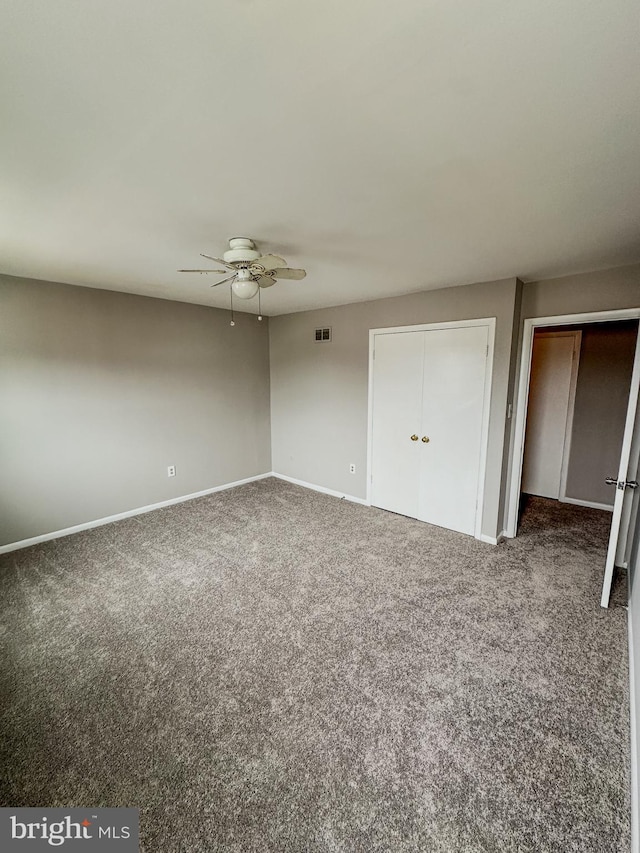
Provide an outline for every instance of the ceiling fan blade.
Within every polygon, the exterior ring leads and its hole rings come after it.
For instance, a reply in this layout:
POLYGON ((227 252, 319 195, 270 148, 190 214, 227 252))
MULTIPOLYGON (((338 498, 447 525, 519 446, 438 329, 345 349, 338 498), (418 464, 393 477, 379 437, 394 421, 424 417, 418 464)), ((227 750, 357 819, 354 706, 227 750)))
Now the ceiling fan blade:
POLYGON ((281 268, 273 269, 274 278, 281 279, 302 280, 306 275, 306 271, 302 269, 281 268))
POLYGON ((205 269, 180 269, 177 271, 181 272, 204 273, 211 273, 224 274, 228 271, 224 270, 205 269))
POLYGON ((224 284, 232 280, 236 277, 234 273, 234 275, 228 277, 210 286, 212 287, 216 287, 222 284, 224 284))
POLYGON ((220 264, 231 270, 237 271, 237 268, 231 264, 226 262, 224 259, 217 258, 203 253, 200 253, 201 256, 220 264))
POLYGON ((265 270, 270 270, 286 266, 286 262, 283 258, 271 254, 267 254, 253 261, 252 264, 261 265, 265 270))
POLYGON ((262 288, 270 287, 276 283, 275 279, 271 276, 259 276, 257 279, 258 284, 262 288))

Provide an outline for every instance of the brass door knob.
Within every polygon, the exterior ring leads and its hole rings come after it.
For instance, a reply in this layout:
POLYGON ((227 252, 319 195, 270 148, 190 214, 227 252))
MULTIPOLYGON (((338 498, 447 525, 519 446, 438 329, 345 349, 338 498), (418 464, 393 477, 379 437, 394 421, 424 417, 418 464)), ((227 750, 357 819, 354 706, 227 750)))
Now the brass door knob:
POLYGON ((423 436, 422 438, 422 442, 424 443, 428 443, 430 440, 430 438, 426 436, 423 436))
POLYGON ((419 437, 417 437, 419 436, 415 434, 411 436, 411 440, 413 441, 417 441, 419 437))

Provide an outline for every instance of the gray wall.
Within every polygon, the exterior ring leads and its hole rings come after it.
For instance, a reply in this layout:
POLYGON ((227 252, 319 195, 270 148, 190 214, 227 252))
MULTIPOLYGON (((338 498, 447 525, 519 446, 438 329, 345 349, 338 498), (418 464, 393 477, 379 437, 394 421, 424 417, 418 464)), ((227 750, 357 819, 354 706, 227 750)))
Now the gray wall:
POLYGON ((271 394, 273 471, 360 498, 366 498, 369 330, 376 328, 496 316, 496 333, 483 530, 488 536, 495 536, 500 512, 500 491, 504 452, 506 409, 510 377, 510 364, 517 304, 520 284, 515 278, 499 281, 424 292, 386 299, 275 317, 271 319, 271 394), (332 326, 333 342, 324 344, 315 343, 313 335, 315 327, 332 326), (349 463, 356 463, 356 475, 349 474, 349 463))
POLYGON ((229 328, 227 312, 177 302, 0 276, 0 430, 3 485, 0 512, 0 543, 11 542, 271 470, 359 497, 366 496, 368 332, 370 328, 492 316, 497 318, 489 450, 483 532, 493 537, 502 527, 505 474, 508 462, 506 405, 511 399, 518 354, 513 329, 516 318, 640 306, 640 264, 629 267, 524 285, 513 279, 434 291, 271 318, 273 467, 269 455, 269 368, 267 320, 261 327, 252 315, 239 315, 236 327, 229 328), (334 343, 315 345, 311 331, 321 324, 334 326, 334 343), (168 463, 179 466, 176 479, 165 477, 168 463), (349 462, 357 463, 357 475, 348 474, 349 462))
POLYGON ((525 283, 523 290, 521 319, 626 308, 636 308, 640 306, 640 263, 627 266, 542 281, 525 283))
POLYGON ((567 480, 566 496, 612 506, 615 490, 604 482, 605 476, 616 476, 618 472, 638 326, 638 322, 594 324, 582 327, 582 337, 567 480))
POLYGON ((504 526, 502 521, 504 517, 507 497, 507 488, 508 476, 511 463, 510 454, 510 443, 513 420, 515 393, 518 369, 519 326, 522 308, 523 284, 518 278, 516 282, 516 291, 513 309, 512 336, 510 356, 509 375, 507 390, 507 404, 511 405, 512 411, 511 417, 504 417, 503 457, 500 477, 501 487, 500 491, 496 534, 501 536, 504 526))
POLYGON ((9 543, 270 471, 270 434, 268 322, 258 323, 254 315, 238 314, 234 328, 230 328, 228 311, 102 290, 0 276, 0 469, 3 475, 0 502, 0 544, 9 543), (177 465, 177 477, 167 478, 167 465, 177 465))

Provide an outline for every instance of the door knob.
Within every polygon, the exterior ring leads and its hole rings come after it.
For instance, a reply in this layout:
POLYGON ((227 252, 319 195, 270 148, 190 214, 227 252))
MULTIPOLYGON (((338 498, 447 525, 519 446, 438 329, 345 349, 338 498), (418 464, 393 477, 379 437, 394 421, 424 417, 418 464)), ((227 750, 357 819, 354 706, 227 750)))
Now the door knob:
POLYGON ((605 478, 605 483, 609 485, 617 485, 617 488, 622 491, 626 487, 634 490, 638 488, 638 481, 626 481, 622 480, 618 481, 616 478, 610 477, 605 478))
POLYGON ((412 442, 413 441, 417 441, 419 437, 415 434, 414 433, 411 437, 412 442))
POLYGON ((428 443, 430 441, 429 437, 425 436, 422 437, 422 442, 424 443, 428 443))

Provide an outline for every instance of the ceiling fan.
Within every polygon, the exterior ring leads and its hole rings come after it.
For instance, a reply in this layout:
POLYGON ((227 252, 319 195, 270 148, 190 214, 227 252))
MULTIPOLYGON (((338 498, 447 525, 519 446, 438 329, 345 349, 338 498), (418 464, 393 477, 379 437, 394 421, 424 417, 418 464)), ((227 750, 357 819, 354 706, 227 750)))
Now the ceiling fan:
POLYGON ((178 272, 224 274, 232 272, 232 274, 210 286, 215 287, 230 282, 232 295, 242 299, 250 299, 260 292, 261 288, 270 287, 280 279, 301 280, 306 276, 306 270, 287 268, 285 259, 272 254, 262 255, 257 251, 253 240, 245 237, 236 237, 229 240, 229 248, 224 254, 222 259, 202 253, 200 255, 221 265, 226 269, 182 269, 178 272))

